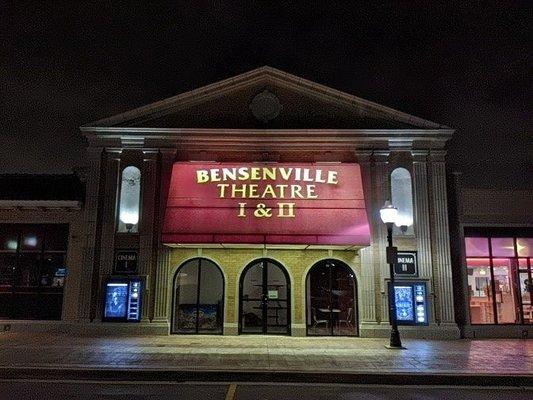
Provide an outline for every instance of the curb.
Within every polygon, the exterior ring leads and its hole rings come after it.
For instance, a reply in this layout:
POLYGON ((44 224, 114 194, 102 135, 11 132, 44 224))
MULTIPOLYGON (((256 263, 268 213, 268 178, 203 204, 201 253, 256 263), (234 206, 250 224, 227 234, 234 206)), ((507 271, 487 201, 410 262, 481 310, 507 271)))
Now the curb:
POLYGON ((29 368, 25 367, 17 368, 0 367, 0 379, 49 380, 108 381, 128 381, 217 382, 254 382, 299 383, 389 385, 416 385, 424 386, 428 385, 461 386, 494 386, 533 387, 533 375, 460 374, 427 373, 419 374, 387 373, 348 373, 344 372, 336 373, 327 372, 261 371, 215 371, 205 370, 199 371, 116 369, 64 368, 59 369, 49 368, 29 368))

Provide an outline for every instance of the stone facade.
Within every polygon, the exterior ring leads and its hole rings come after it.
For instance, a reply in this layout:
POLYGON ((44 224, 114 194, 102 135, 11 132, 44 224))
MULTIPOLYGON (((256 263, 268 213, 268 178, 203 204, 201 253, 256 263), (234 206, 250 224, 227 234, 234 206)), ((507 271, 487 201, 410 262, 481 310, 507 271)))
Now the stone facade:
MULTIPOLYGON (((414 235, 396 235, 394 240, 399 250, 417 250, 420 269, 418 280, 426 282, 429 293, 429 326, 402 327, 403 334, 416 337, 456 338, 460 333, 455 325, 445 182, 444 146, 454 130, 334 90, 271 68, 264 67, 225 81, 85 126, 81 128, 88 141, 89 172, 84 210, 68 218, 73 227, 69 247, 70 277, 65 294, 66 304, 63 320, 72 329, 88 332, 168 333, 172 310, 173 281, 177 268, 186 260, 196 257, 206 257, 221 267, 225 280, 224 334, 238 334, 238 283, 241 272, 249 262, 264 257, 275 259, 287 269, 291 280, 291 306, 292 335, 305 336, 305 280, 309 270, 317 261, 329 258, 342 260, 354 271, 357 283, 359 335, 384 337, 389 334, 387 285, 389 272, 385 259, 386 229, 379 219, 379 209, 390 196, 390 172, 400 165, 410 171, 413 183, 414 235), (371 228, 371 246, 363 248, 343 249, 325 246, 311 250, 240 247, 217 249, 200 244, 193 248, 169 247, 161 242, 161 230, 172 165, 176 161, 265 162, 339 162, 358 163, 361 167, 367 212, 371 228), (114 256, 117 249, 137 250, 139 254, 138 274, 144 279, 142 322, 136 324, 101 323, 104 280, 113 275, 114 256), (117 233, 118 194, 121 171, 131 164, 141 169, 141 216, 138 233, 117 233), (267 122, 254 120, 249 109, 249 100, 266 88, 278 96, 282 106, 278 116, 267 122)), ((54 214, 44 213, 43 219, 54 220, 54 214)))

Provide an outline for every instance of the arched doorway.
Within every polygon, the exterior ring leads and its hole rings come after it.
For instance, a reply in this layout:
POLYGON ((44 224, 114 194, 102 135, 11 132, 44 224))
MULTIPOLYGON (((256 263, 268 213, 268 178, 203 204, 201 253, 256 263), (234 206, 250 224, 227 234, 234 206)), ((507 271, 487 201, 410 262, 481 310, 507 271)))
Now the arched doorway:
POLYGON ((174 278, 173 292, 172 333, 189 334, 223 334, 224 288, 224 277, 219 267, 213 262, 204 258, 196 258, 187 261, 179 267, 174 278))
POLYGON ((252 262, 244 269, 240 279, 239 333, 262 334, 290 334, 290 279, 284 267, 276 261, 264 258, 252 262))
POLYGON ((307 334, 311 336, 358 336, 357 305, 357 287, 354 273, 347 264, 336 260, 328 259, 317 262, 309 271, 306 279, 307 329, 307 334))

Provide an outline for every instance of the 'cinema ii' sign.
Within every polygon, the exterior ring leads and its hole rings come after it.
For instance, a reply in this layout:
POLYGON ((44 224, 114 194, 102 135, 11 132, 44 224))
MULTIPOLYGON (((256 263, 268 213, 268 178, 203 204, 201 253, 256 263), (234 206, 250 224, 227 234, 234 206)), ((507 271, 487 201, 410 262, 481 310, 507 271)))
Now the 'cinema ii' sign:
POLYGON ((330 170, 295 167, 263 167, 239 167, 200 169, 196 170, 196 183, 202 185, 212 184, 216 186, 218 197, 222 199, 237 199, 236 208, 238 217, 244 218, 250 215, 256 218, 295 218, 296 200, 300 199, 307 200, 315 200, 320 198, 320 190, 317 190, 317 185, 338 185, 338 171, 330 170), (249 212, 250 204, 246 201, 241 200, 256 199, 265 200, 265 202, 254 202, 249 212))

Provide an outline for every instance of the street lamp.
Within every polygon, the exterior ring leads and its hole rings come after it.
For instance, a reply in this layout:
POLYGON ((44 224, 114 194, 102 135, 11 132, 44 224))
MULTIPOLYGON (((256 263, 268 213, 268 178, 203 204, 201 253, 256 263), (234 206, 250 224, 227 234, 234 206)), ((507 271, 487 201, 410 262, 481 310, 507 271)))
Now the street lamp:
POLYGON ((397 324, 396 308, 394 296, 394 265, 397 261, 397 248, 393 247, 392 232, 394 223, 398 223, 398 210, 387 200, 384 205, 380 210, 380 214, 381 220, 387 225, 387 237, 388 245, 386 251, 390 274, 390 283, 388 301, 389 299, 389 318, 391 326, 390 342, 388 348, 395 349, 402 349, 403 347, 401 342, 400 335, 397 324))

